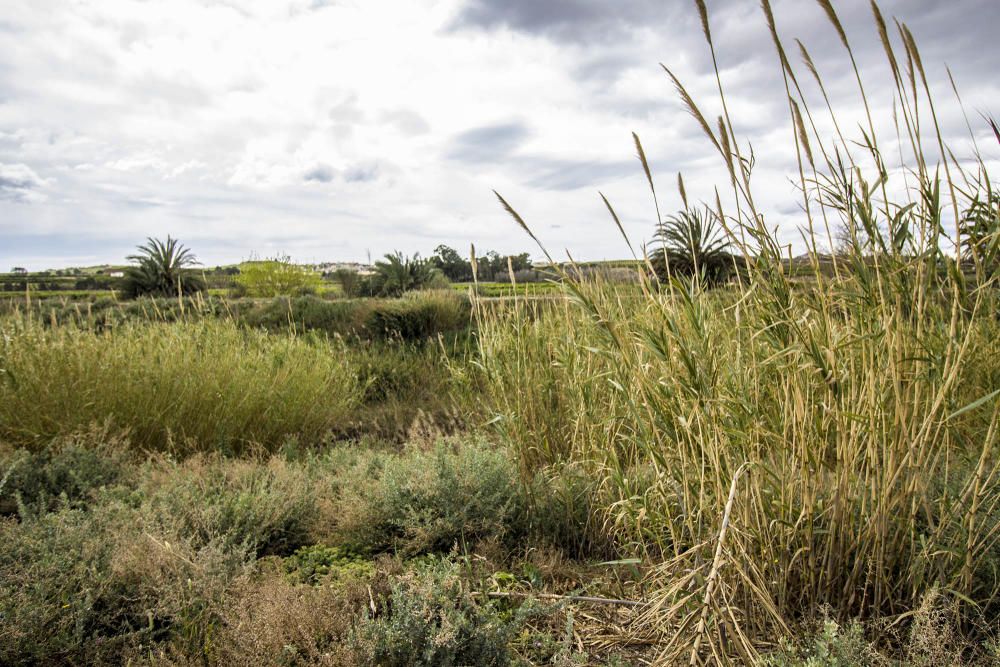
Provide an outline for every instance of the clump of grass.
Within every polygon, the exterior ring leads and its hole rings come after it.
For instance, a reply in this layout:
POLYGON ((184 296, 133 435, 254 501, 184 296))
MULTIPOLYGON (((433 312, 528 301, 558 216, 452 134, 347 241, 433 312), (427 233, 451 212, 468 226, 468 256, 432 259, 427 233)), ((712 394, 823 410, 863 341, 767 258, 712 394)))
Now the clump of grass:
MULTIPOLYGON (((897 63, 889 38, 882 39, 894 77, 887 87, 899 109, 900 164, 889 167, 869 112, 858 143, 821 134, 775 28, 769 2, 762 5, 779 54, 805 212, 803 231, 813 272, 808 285, 791 281, 780 244, 753 196, 752 160, 741 154, 719 76, 724 114, 714 131, 678 78, 671 74, 685 104, 722 155, 733 194, 728 208, 715 196, 710 213, 725 227, 746 271, 730 291, 706 293, 697 281, 673 280, 660 291, 643 282, 642 298, 628 298, 605 282, 562 276, 573 302, 532 319, 522 303, 508 309, 478 307, 479 382, 499 433, 517 452, 524 475, 570 460, 589 467, 608 495, 599 519, 620 544, 661 561, 649 578, 654 594, 643 621, 663 638, 663 662, 755 661, 760 643, 828 605, 836 619, 898 617, 916 610, 927 592, 938 586, 956 593, 960 623, 983 610, 996 614, 1000 584, 1000 457, 995 276, 961 259, 978 246, 949 237, 948 225, 961 219, 961 211, 994 190, 981 155, 961 163, 944 147, 920 54, 905 24, 898 24, 904 57, 897 63), (839 224, 866 243, 852 243, 827 272, 822 262, 823 233, 839 224)), ((851 57, 849 45, 830 2, 821 2, 851 57)), ((705 32, 711 46, 707 9, 698 1, 705 32)), ((519 225, 531 234, 521 215, 501 199, 519 225)), ((886 27, 875 4, 876 25, 886 27)))
POLYGON ((344 363, 340 345, 315 336, 273 335, 242 329, 231 321, 211 319, 164 324, 130 323, 100 334, 71 327, 42 328, 27 320, 4 320, 0 348, 0 437, 30 447, 39 447, 50 438, 107 422, 128 431, 133 445, 146 450, 241 450, 251 445, 274 449, 290 434, 314 443, 332 430, 345 427, 360 397, 355 371, 344 363))

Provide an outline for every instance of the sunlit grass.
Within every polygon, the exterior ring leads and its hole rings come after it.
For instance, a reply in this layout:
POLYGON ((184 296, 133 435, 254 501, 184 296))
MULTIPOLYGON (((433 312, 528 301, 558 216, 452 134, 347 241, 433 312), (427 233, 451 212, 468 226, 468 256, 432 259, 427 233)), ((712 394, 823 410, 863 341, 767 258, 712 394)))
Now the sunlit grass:
POLYGON ((329 430, 346 427, 363 394, 356 375, 340 345, 319 337, 278 335, 242 328, 228 320, 186 320, 174 323, 126 323, 110 332, 98 334, 71 326, 44 327, 30 320, 9 318, 0 325, 0 436, 15 443, 32 444, 104 421, 128 430, 135 445, 155 450, 197 448, 238 450, 249 445, 275 447, 288 435, 316 441, 329 430))

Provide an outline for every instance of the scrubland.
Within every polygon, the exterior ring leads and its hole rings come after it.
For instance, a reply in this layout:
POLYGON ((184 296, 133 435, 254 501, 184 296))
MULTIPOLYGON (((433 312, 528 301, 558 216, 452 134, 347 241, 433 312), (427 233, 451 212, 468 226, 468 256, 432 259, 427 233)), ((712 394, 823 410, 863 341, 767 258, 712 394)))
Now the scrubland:
MULTIPOLYGON (((513 289, 501 299, 428 291, 397 300, 158 300, 123 303, 8 303, 0 327, 0 658, 2 664, 401 665, 614 664, 924 665, 997 663, 1000 601, 1000 297, 997 290, 999 201, 983 154, 1000 150, 1000 131, 989 123, 971 155, 955 156, 940 133, 923 62, 905 24, 894 35, 874 4, 874 32, 885 52, 890 80, 859 90, 864 108, 875 93, 897 101, 896 135, 879 135, 870 114, 849 142, 804 46, 805 68, 793 67, 764 2, 786 88, 808 253, 795 271, 754 198, 753 161, 727 109, 713 122, 668 69, 683 102, 724 168, 726 200, 712 193, 706 210, 734 247, 732 279, 715 285, 696 266, 657 279, 644 250, 632 263, 635 279, 622 283, 551 260, 562 286, 546 295, 513 289), (821 101, 802 92, 808 76, 821 101), (833 227, 846 231, 835 254, 833 227)), ((821 2, 850 62, 854 57, 832 5, 821 2)), ((530 220, 501 198, 514 223, 535 240, 530 220)), ((652 188, 655 178, 636 136, 641 167, 652 188)), ((696 1, 713 56, 709 15, 696 1)))

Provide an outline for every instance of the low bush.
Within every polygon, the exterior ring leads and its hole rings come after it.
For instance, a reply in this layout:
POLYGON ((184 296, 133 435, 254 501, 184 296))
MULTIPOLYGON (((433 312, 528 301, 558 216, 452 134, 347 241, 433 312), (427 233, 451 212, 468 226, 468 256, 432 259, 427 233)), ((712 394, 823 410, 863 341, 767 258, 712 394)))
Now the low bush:
POLYGON ((0 514, 39 514, 58 507, 86 507, 99 489, 124 482, 134 477, 134 469, 127 451, 127 442, 119 436, 110 436, 104 429, 96 430, 57 439, 39 451, 15 450, 0 451, 0 514))
POLYGON ((317 544, 302 547, 283 560, 283 567, 292 582, 310 584, 327 583, 331 580, 342 580, 371 574, 373 566, 371 561, 343 547, 317 544))
POLYGON ((238 308, 241 322, 248 326, 265 328, 271 331, 318 331, 342 337, 381 340, 419 341, 440 334, 463 330, 469 326, 471 314, 468 299, 449 290, 410 293, 399 299, 372 299, 328 300, 309 295, 292 298, 280 297, 271 301, 238 308))
POLYGON ((138 633, 148 637, 151 632, 141 604, 131 603, 121 581, 112 576, 112 564, 120 536, 128 532, 134 535, 127 509, 115 507, 96 512, 66 509, 19 523, 9 519, 0 526, 0 664, 40 664, 57 659, 67 662, 99 661, 114 650, 110 644, 134 640, 138 633))
POLYGON ((349 336, 356 335, 362 328, 366 310, 363 302, 341 300, 331 301, 311 295, 292 298, 282 297, 254 305, 242 311, 240 320, 247 326, 264 328, 273 331, 320 331, 330 335, 349 336))
POLYGON ((210 665, 289 665, 411 667, 512 664, 512 656, 508 644, 529 612, 507 611, 471 594, 457 566, 447 561, 430 563, 405 572, 398 561, 383 559, 375 568, 374 573, 346 579, 334 586, 293 586, 284 578, 265 575, 237 587, 222 612, 223 620, 213 638, 210 665))
MULTIPOLYGON (((388 593, 385 578, 373 580, 369 578, 348 581, 336 586, 292 585, 285 576, 275 573, 265 574, 235 586, 221 612, 222 621, 213 637, 210 664, 222 666, 271 667, 305 666, 328 667, 366 667, 348 641, 352 627, 362 617, 374 598, 388 593)), ((186 664, 183 659, 161 661, 166 664, 186 664)))
POLYGON ((502 614, 488 601, 474 597, 460 577, 456 566, 446 561, 417 572, 406 573, 393 583, 389 596, 381 601, 378 609, 354 628, 351 639, 362 664, 389 667, 430 667, 466 665, 499 666, 511 664, 512 657, 508 645, 522 621, 521 614, 502 614))
POLYGON ((196 549, 180 535, 157 536, 145 528, 140 510, 121 502, 110 500, 88 510, 63 509, 19 522, 8 520, 0 524, 0 665, 55 664, 122 664, 123 656, 143 646, 170 637, 184 642, 197 654, 216 622, 215 610, 230 582, 247 573, 248 561, 244 552, 222 549, 214 543, 196 549))
POLYGON ((30 305, 10 299, 0 302, 0 314, 21 316, 47 327, 69 325, 88 330, 103 331, 137 322, 170 322, 209 319, 231 319, 247 327, 265 329, 272 332, 305 332, 314 331, 347 338, 382 340, 391 339, 415 341, 468 328, 472 319, 468 298, 450 289, 409 292, 398 299, 327 299, 307 290, 269 299, 253 299, 236 293, 230 298, 197 295, 183 298, 145 297, 123 302, 104 297, 89 301, 73 301, 62 297, 33 300, 30 305))
POLYGON ((569 555, 580 558, 597 556, 610 557, 616 552, 611 539, 600 520, 603 506, 597 478, 583 467, 575 464, 566 464, 539 470, 525 487, 525 529, 532 542, 557 548, 569 555))
POLYGON ((423 339, 442 333, 457 331, 468 326, 470 319, 470 306, 468 300, 449 290, 408 293, 403 299, 374 302, 365 322, 365 329, 370 337, 411 341, 423 339))
POLYGON ((457 544, 466 547, 484 539, 499 539, 523 531, 523 504, 515 465, 504 452, 480 444, 468 444, 456 449, 443 444, 429 452, 410 450, 400 456, 380 456, 361 462, 347 474, 350 481, 343 485, 338 503, 341 512, 335 531, 346 543, 359 550, 373 552, 395 550, 408 555, 449 550, 457 544))
POLYGON ((53 510, 27 512, 18 520, 0 520, 0 664, 123 664, 127 656, 162 647, 199 660, 209 656, 230 586, 240 586, 253 573, 255 557, 270 554, 287 554, 312 541, 318 501, 304 466, 289 466, 278 460, 263 463, 194 457, 179 465, 160 459, 122 471, 105 464, 85 483, 62 475, 73 461, 91 461, 77 441, 59 447, 54 446, 30 457, 43 462, 32 486, 21 484, 21 488, 39 489, 35 506, 53 510), (62 502, 51 504, 47 501, 57 490, 62 502))
POLYGON ((864 624, 856 619, 841 624, 825 615, 816 622, 805 624, 797 638, 780 640, 778 649, 763 657, 762 664, 766 667, 854 667, 860 665, 875 667, 935 667, 942 665, 957 667, 994 667, 1000 660, 1000 644, 997 640, 997 627, 980 623, 978 641, 971 640, 966 629, 961 628, 956 615, 956 601, 932 588, 912 615, 902 623, 891 623, 885 628, 885 620, 864 624))
POLYGON ((257 555, 288 555, 299 547, 314 541, 314 530, 319 511, 313 483, 302 467, 289 465, 275 458, 265 464, 249 461, 193 457, 180 464, 161 464, 155 467, 141 487, 149 520, 159 526, 159 532, 182 535, 197 549, 214 543, 228 550, 245 550, 257 555))

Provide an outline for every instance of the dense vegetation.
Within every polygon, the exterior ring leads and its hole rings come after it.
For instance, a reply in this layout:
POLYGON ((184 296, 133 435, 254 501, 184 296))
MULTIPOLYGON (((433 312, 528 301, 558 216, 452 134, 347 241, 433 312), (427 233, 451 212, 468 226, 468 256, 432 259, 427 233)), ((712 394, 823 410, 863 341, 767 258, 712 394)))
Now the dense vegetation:
MULTIPOLYGON (((917 102, 930 96, 917 47, 902 23, 900 59, 873 4, 905 133, 887 140, 870 122, 860 143, 826 139, 776 33, 773 38, 786 79, 810 252, 800 263, 788 260, 754 201, 753 172, 726 111, 715 129, 677 78, 680 94, 727 171, 734 202, 693 210, 682 187, 683 214, 655 222, 662 248, 613 268, 548 262, 559 283, 546 294, 505 287, 501 298, 420 289, 394 299, 326 299, 310 294, 270 298, 166 297, 133 300, 10 302, 0 322, 0 664, 416 665, 603 664, 935 665, 995 664, 1000 656, 1000 302, 997 271, 1000 205, 982 157, 935 168, 929 145, 948 155, 935 126, 917 123, 917 102), (890 170, 881 148, 894 142, 911 158, 890 170)), ((398 256, 382 263, 390 285, 424 286, 436 272, 459 271, 457 253, 437 252, 441 264, 398 256)), ((529 223, 502 197, 502 205, 534 240, 529 223)), ((820 3, 849 50, 832 5, 820 3)), ((714 50, 705 4, 698 3, 707 39, 714 50)), ((636 138, 644 173, 654 179, 636 138)))

